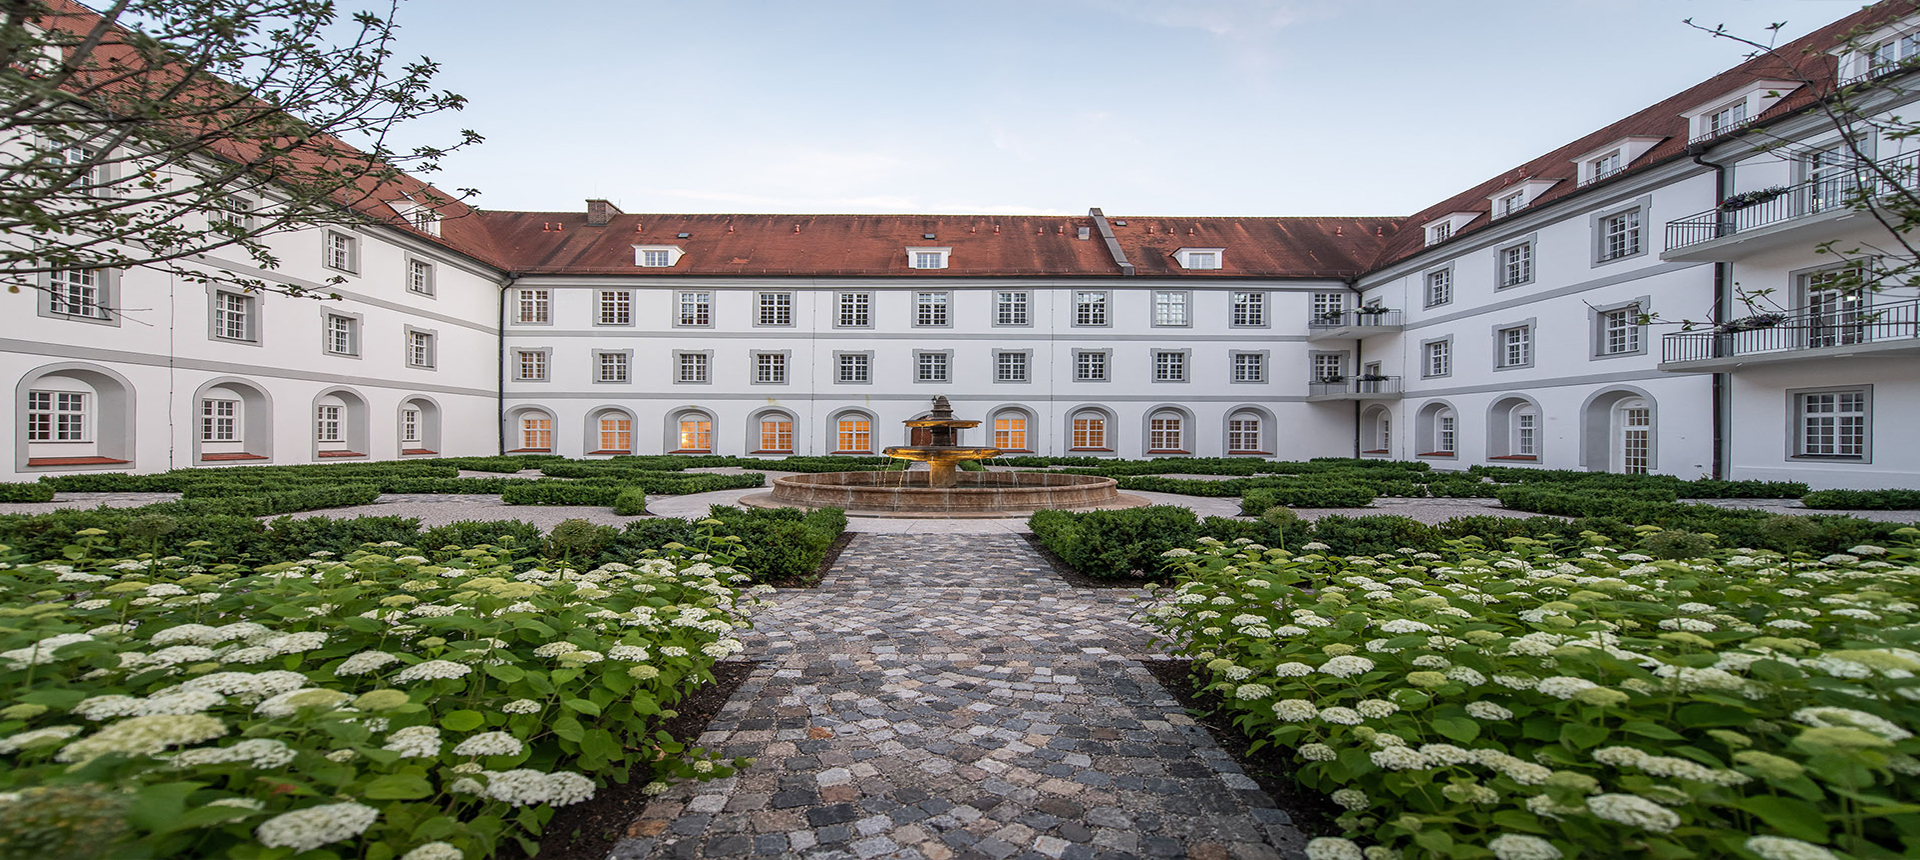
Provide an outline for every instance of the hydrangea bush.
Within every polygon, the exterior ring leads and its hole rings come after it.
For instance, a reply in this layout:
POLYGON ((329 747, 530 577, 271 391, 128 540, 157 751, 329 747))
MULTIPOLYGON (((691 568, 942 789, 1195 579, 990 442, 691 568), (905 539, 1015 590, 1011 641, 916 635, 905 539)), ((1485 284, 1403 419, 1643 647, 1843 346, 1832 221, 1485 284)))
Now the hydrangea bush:
POLYGON ((1291 749, 1302 784, 1331 794, 1347 837, 1315 839, 1308 851, 1316 860, 1445 857, 1544 860, 1566 857, 1894 858, 1920 856, 1920 610, 1919 529, 1904 529, 1905 546, 1866 546, 1818 559, 1739 549, 1694 559, 1661 561, 1606 545, 1604 537, 1563 555, 1536 541, 1515 537, 1497 552, 1469 539, 1447 550, 1330 558, 1312 543, 1301 556, 1246 543, 1172 550, 1184 571, 1148 611, 1256 743, 1291 749))
POLYGON ((606 781, 651 774, 650 794, 665 790, 667 779, 727 776, 735 765, 676 743, 659 727, 686 689, 711 680, 712 663, 742 649, 735 635, 763 587, 743 593, 729 563, 736 538, 712 535, 710 520, 701 551, 672 543, 669 556, 581 571, 515 557, 507 546, 446 547, 432 560, 396 544, 253 569, 174 558, 94 559, 100 535, 83 535, 61 563, 14 563, 0 577, 0 853, 29 845, 69 843, 80 836, 10 829, 10 822, 43 822, 42 799, 78 789, 109 799, 121 820, 102 823, 112 856, 446 860, 486 857, 508 838, 535 852, 537 835, 557 807, 588 800, 606 781))

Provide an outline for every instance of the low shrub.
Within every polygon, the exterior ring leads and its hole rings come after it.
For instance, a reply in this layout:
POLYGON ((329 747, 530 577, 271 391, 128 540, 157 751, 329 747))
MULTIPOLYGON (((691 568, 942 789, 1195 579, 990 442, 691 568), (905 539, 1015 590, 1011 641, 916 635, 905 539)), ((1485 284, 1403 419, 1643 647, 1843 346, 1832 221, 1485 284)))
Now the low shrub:
POLYGON ((613 545, 620 533, 619 529, 609 526, 594 524, 584 519, 572 518, 558 523, 546 537, 546 549, 548 554, 561 560, 569 565, 587 565, 598 561, 604 552, 613 545))
POLYGON ((511 505, 580 506, 605 507, 613 505, 623 488, 616 485, 563 480, 537 480, 510 487, 501 492, 501 502, 511 505))
POLYGON ((422 530, 412 544, 438 558, 446 557, 447 547, 472 547, 486 545, 506 548, 517 552, 537 552, 544 538, 538 525, 519 520, 493 520, 485 521, 463 520, 422 530))
POLYGON ((1344 508, 1365 507, 1374 501, 1376 495, 1370 487, 1352 484, 1273 486, 1248 489, 1242 497, 1242 514, 1256 517, 1277 506, 1319 508, 1344 508))
POLYGON ((1700 499, 1716 498, 1721 499, 1741 498, 1754 499, 1785 499, 1800 498, 1808 493, 1808 486, 1801 482, 1747 480, 1743 481, 1730 481, 1710 479, 1699 479, 1683 484, 1678 491, 1681 498, 1700 499))
POLYGON ((1084 512, 1038 511, 1029 519, 1029 526, 1041 543, 1064 561, 1087 576, 1098 578, 1142 577, 1164 578, 1162 552, 1189 544, 1199 533, 1199 521, 1192 511, 1184 507, 1164 505, 1128 509, 1084 512))
POLYGON ((1904 489, 1886 489, 1882 490, 1822 490, 1805 493, 1801 498, 1805 507, 1819 509, 1898 510, 1920 510, 1920 490, 1904 489))
POLYGON ((55 488, 49 484, 34 482, 8 483, 0 482, 0 502, 46 502, 54 500, 55 488))
POLYGON ((645 490, 635 487, 629 487, 621 490, 616 496, 613 505, 616 514, 627 516, 642 516, 647 514, 647 495, 645 490))
POLYGON ((823 562, 827 551, 848 525, 846 515, 841 509, 828 508, 805 512, 793 508, 747 509, 716 505, 710 508, 709 517, 720 522, 716 529, 739 538, 734 566, 758 582, 802 580, 811 576, 823 562))
POLYGON ((1385 515, 1357 517, 1326 515, 1313 522, 1311 540, 1326 547, 1323 552, 1342 555, 1358 555, 1395 552, 1402 548, 1429 550, 1441 547, 1444 542, 1435 528, 1405 516, 1385 515))
POLYGON ((1466 498, 1495 498, 1501 485, 1470 476, 1449 474, 1445 476, 1437 476, 1426 485, 1427 493, 1433 497, 1466 498))

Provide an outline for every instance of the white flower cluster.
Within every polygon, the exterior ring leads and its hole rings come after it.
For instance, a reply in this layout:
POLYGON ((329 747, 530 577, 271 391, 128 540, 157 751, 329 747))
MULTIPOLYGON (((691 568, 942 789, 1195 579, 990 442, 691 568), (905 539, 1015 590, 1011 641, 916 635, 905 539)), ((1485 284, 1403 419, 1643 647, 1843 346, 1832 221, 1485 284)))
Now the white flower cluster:
POLYGON ((506 732, 492 731, 470 736, 455 746, 452 753, 461 756, 515 756, 524 750, 523 742, 506 732))
POLYGON ((352 838, 363 833, 379 819, 379 810, 357 803, 345 802, 317 805, 283 813, 265 821, 255 829, 255 837, 266 847, 287 847, 299 852, 314 850, 324 845, 352 838))
POLYGON ((297 756, 297 752, 280 740, 263 738, 249 738, 227 747, 208 747, 185 750, 175 755, 170 762, 177 768, 184 768, 233 763, 243 763, 254 769, 271 770, 285 767, 293 762, 297 756))
POLYGON ((437 758, 443 745, 439 728, 432 726, 419 725, 398 729, 389 734, 383 749, 400 754, 400 758, 437 758))
POLYGON ((502 772, 482 771, 487 781, 480 794, 516 807, 542 804, 564 806, 590 799, 595 794, 595 787, 591 779, 579 774, 567 772, 545 773, 529 769, 517 769, 502 772))

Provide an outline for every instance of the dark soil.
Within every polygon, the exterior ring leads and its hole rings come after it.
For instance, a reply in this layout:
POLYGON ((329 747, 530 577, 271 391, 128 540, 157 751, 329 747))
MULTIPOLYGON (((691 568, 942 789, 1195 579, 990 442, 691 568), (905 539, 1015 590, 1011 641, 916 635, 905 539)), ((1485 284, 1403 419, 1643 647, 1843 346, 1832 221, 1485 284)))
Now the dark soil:
POLYGON ((1293 765, 1281 748, 1269 745, 1258 752, 1249 752, 1251 740, 1232 724, 1230 716, 1219 708, 1221 701, 1218 695, 1196 688, 1192 676, 1192 661, 1181 659, 1141 660, 1161 685, 1207 729, 1217 743, 1276 804, 1290 815, 1295 826, 1309 837, 1342 835, 1334 820, 1343 811, 1321 793, 1301 786, 1292 777, 1293 765))
POLYGON ((826 574, 834 565, 843 551, 856 537, 856 533, 851 531, 843 531, 832 543, 827 550, 820 565, 810 574, 799 577, 790 577, 769 581, 767 584, 777 588, 813 588, 818 586, 826 574))
MULTIPOLYGON (((649 799, 641 790, 650 779, 647 767, 637 767, 626 784, 610 784, 600 789, 591 801, 561 808, 547 825, 536 860, 603 860, 631 823, 638 819, 649 799)), ((716 683, 697 688, 673 707, 677 715, 661 727, 677 741, 691 745, 758 665, 757 661, 721 661, 712 667, 716 683)), ((499 860, 525 860, 526 856, 519 846, 509 840, 495 856, 499 860)))
POLYGON ((1086 588, 1139 588, 1154 580, 1142 577, 1127 577, 1104 579, 1089 577, 1058 556, 1032 533, 1021 535, 1037 553, 1045 560, 1055 573, 1075 587, 1086 588))

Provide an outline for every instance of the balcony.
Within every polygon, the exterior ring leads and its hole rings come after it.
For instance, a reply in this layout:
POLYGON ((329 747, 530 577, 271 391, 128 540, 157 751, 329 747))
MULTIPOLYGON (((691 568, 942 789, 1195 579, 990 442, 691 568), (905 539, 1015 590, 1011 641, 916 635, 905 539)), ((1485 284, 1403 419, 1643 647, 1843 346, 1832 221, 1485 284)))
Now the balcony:
POLYGON ((1909 358, 1920 355, 1920 299, 1878 304, 1847 303, 1793 314, 1764 315, 1726 323, 1707 331, 1670 333, 1663 337, 1660 370, 1674 372, 1723 372, 1757 364, 1845 357, 1909 358))
POLYGON ((1399 332, 1403 326, 1402 311, 1382 308, 1365 307, 1315 315, 1309 318, 1308 341, 1344 338, 1358 338, 1379 334, 1399 332))
POLYGON ((1717 208, 1667 223, 1662 260, 1686 262, 1732 261, 1759 252, 1795 245, 1811 248, 1860 225, 1857 219, 1878 200, 1894 195, 1920 177, 1920 153, 1900 156, 1795 185, 1761 191, 1730 199, 1717 208))
POLYGON ((1317 402, 1390 399, 1399 399, 1402 395, 1401 378, 1396 376, 1364 376, 1330 377, 1309 382, 1307 402, 1317 402))

